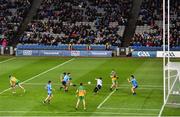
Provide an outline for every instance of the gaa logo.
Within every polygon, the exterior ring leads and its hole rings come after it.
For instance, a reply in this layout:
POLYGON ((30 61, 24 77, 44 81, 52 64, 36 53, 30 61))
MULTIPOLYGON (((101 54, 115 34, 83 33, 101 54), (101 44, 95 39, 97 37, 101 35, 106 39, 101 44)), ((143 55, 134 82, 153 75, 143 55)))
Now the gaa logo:
POLYGON ((32 55, 32 50, 23 50, 23 55, 28 55, 28 56, 32 55))
POLYGON ((141 57, 150 57, 150 56, 149 52, 141 51, 139 53, 138 51, 138 56, 141 57))
POLYGON ((71 51, 71 56, 80 56, 80 51, 71 51))
POLYGON ((169 57, 167 56, 171 57, 175 57, 175 54, 173 52, 169 52, 169 55, 168 52, 164 54, 166 55, 164 56, 169 57))

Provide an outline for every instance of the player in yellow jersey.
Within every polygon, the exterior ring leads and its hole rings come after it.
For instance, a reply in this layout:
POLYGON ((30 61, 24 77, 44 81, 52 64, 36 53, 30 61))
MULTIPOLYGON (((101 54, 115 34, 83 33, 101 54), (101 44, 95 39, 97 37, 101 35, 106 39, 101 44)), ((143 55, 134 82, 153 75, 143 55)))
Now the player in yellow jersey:
POLYGON ((117 90, 118 86, 118 82, 117 79, 118 81, 118 76, 116 74, 112 74, 111 76, 112 84, 110 89, 112 92, 113 88, 117 90))
POLYGON ((23 88, 24 93, 26 91, 24 87, 22 87, 18 79, 17 80, 14 76, 10 75, 9 78, 11 87, 13 91, 13 93, 17 93, 15 91, 16 86, 19 86, 22 90, 23 88))
POLYGON ((80 101, 82 101, 83 102, 84 110, 86 110, 86 106, 85 99, 86 91, 83 85, 83 83, 80 83, 80 85, 76 92, 76 93, 78 97, 77 103, 76 106, 76 111, 78 109, 80 101))
POLYGON ((113 68, 110 74, 110 77, 116 75, 116 73, 114 69, 113 68))

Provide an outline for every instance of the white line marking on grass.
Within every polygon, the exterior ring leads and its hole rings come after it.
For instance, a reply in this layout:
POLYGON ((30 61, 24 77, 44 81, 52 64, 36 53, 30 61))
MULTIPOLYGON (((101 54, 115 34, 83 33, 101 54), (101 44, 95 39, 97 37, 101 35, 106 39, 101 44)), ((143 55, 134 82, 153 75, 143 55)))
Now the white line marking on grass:
MULTIPOLYGON (((55 69, 68 63, 74 60, 74 58, 71 59, 56 66, 49 69, 34 76, 20 83, 21 84, 25 83, 38 77, 39 76, 40 76, 46 73, 55 69)), ((11 89, 12 88, 7 88, 9 89, 6 89, 1 92, 0 93, 1 94, 2 94, 7 91, 11 89)))
MULTIPOLYGON (((97 109, 100 109, 103 104, 107 101, 116 90, 115 90, 109 94, 98 106, 97 109)), ((140 89, 152 89, 152 87, 154 87, 153 85, 145 85, 147 86, 150 88, 137 88, 140 89), (153 86, 151 87, 148 86, 153 86)), ((123 87, 119 87, 121 86, 125 86, 129 87, 129 85, 121 85, 117 88, 119 89, 123 87)), ((156 87, 163 88, 159 86, 158 86, 156 87)), ((144 84, 143 86, 145 86, 144 84)))
POLYGON ((110 97, 116 90, 113 90, 102 102, 98 105, 97 109, 99 109, 110 97))
POLYGON ((161 115, 163 111, 168 100, 170 95, 170 93, 172 90, 175 84, 178 79, 178 75, 179 76, 178 74, 175 80, 172 85, 172 86, 169 91, 167 95, 167 98, 166 98, 164 103, 163 104, 159 113, 158 117, 161 117, 161 115))
POLYGON ((172 95, 179 96, 180 94, 169 93, 172 95))
MULTIPOLYGON (((142 85, 138 86, 141 87, 146 88, 144 87, 149 88, 164 88, 162 86, 148 85, 142 85)), ((36 83, 31 82, 27 83, 24 84, 27 84, 32 85, 30 84, 35 85, 44 85, 44 83, 36 83)), ((126 84, 122 84, 118 87, 128 87, 130 86, 126 84)), ((93 84, 83 84, 86 85, 97 85, 95 84, 91 83, 93 84)), ((57 83, 52 83, 55 85, 60 85, 57 83)), ((111 84, 102 84, 105 85, 113 85, 111 84)), ((138 87, 138 89, 139 89, 139 88, 138 87)))
MULTIPOLYGON (((144 86, 137 88, 139 89, 143 89, 141 90, 145 89, 154 90, 152 89, 162 90, 163 90, 163 89, 159 87, 153 87, 155 86, 151 87, 148 86, 148 87, 145 86, 143 87, 144 86)), ((45 83, 24 83, 24 85, 31 85, 38 86, 45 85, 45 83)), ((129 85, 121 85, 117 88, 120 89, 125 88, 129 88, 129 85)), ((97 85, 95 84, 83 84, 87 86, 89 85, 90 86, 94 85, 93 86, 97 85)), ((61 84, 57 83, 53 83, 54 86, 58 86, 61 84)), ((110 84, 102 84, 105 85, 112 85, 110 84)))
MULTIPOLYGON (((158 88, 159 87, 159 88, 163 88, 163 86, 160 85, 153 85, 153 84, 144 84, 144 85, 143 84, 138 84, 139 87, 143 86, 142 87, 157 87, 158 88)), ((119 84, 120 86, 127 86, 127 85, 124 85, 124 84, 119 84)), ((128 85, 128 86, 130 86, 128 85)))
POLYGON ((3 63, 10 61, 15 59, 15 57, 11 57, 13 58, 10 58, 0 62, 0 64, 3 63))
POLYGON ((112 112, 96 112, 90 111, 92 112, 88 111, 90 112, 62 112, 54 111, 50 112, 46 111, 0 111, 0 113, 26 113, 30 112, 28 113, 38 114, 36 113, 41 114, 67 114, 65 115, 74 114, 105 114, 120 115, 146 115, 144 116, 151 115, 155 115, 157 114, 147 113, 126 113, 120 112, 122 113, 112 112))
POLYGON ((118 108, 111 108, 107 107, 103 107, 99 109, 103 109, 116 110, 136 110, 149 111, 159 111, 161 109, 148 108, 120 108, 122 107, 118 108))
POLYGON ((171 105, 180 106, 180 103, 167 103, 167 105, 171 105))

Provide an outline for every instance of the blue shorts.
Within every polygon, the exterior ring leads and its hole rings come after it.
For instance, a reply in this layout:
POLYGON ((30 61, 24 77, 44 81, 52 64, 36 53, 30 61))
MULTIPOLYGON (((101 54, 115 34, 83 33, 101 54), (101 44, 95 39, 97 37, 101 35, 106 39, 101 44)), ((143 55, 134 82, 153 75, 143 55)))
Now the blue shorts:
POLYGON ((135 89, 139 87, 136 85, 132 87, 135 89))
POLYGON ((52 94, 52 92, 48 92, 48 96, 51 96, 52 94))
POLYGON ((67 82, 66 84, 66 81, 62 81, 62 85, 65 86, 66 86, 67 82))

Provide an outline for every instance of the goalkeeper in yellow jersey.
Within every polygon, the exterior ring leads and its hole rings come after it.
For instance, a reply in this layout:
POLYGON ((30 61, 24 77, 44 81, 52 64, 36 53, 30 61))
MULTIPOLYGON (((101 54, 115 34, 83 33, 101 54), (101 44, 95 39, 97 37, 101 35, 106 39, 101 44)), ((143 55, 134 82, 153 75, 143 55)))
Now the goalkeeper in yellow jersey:
POLYGON ((23 88, 24 93, 26 91, 24 87, 22 87, 18 79, 17 80, 14 76, 10 75, 9 78, 11 87, 13 91, 12 93, 16 93, 15 90, 16 86, 19 86, 22 90, 23 88))

